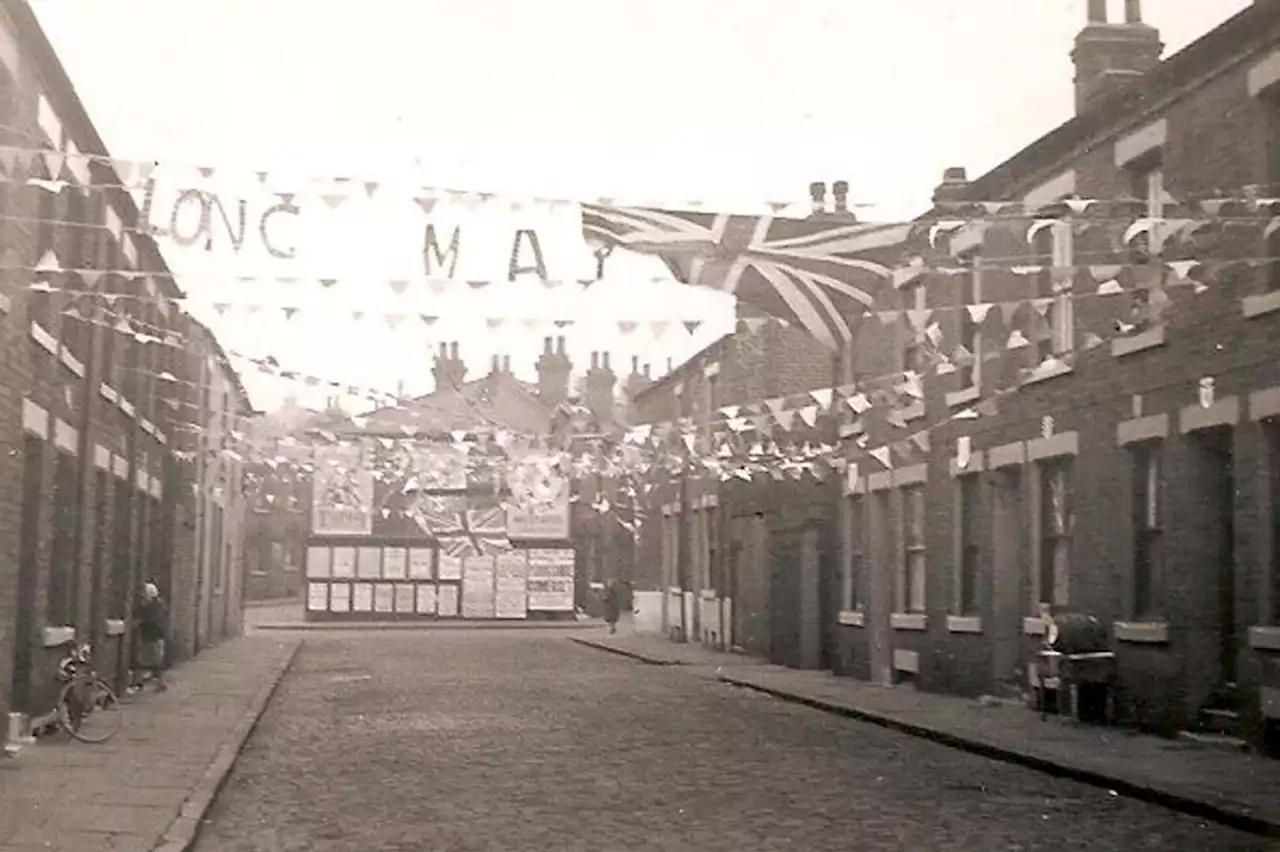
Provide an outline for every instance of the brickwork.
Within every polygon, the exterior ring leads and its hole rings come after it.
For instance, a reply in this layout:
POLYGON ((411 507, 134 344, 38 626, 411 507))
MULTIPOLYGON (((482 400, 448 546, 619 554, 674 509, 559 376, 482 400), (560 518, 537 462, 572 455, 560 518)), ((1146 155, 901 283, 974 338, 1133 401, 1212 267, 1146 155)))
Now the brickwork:
MULTIPOLYGON (((924 629, 884 629, 883 598, 876 598, 875 572, 896 573, 899 555, 890 545, 872 546, 857 585, 867 626, 841 628, 845 654, 865 673, 877 634, 895 651, 918 653, 917 684, 924 689, 972 694, 989 691, 1013 673, 995 670, 999 635, 1016 634, 1020 678, 1037 638, 1030 635, 1038 609, 1040 486, 1045 466, 1033 456, 1051 447, 1044 434, 1076 436, 1056 439, 1069 470, 1069 568, 1057 580, 1056 608, 1083 611, 1116 626, 1121 716, 1134 723, 1167 731, 1194 723, 1198 708, 1227 682, 1237 683, 1254 722, 1260 722, 1260 685, 1280 685, 1280 665, 1256 629, 1277 624, 1270 468, 1276 464, 1264 434, 1271 403, 1256 396, 1280 383, 1280 311, 1245 317, 1257 293, 1268 293, 1269 264, 1242 263, 1200 280, 1208 284, 1202 293, 1167 273, 1149 272, 1118 238, 1126 223, 1144 212, 1138 204, 1126 212, 1085 213, 1073 231, 1076 292, 1095 290, 1087 264, 1124 264, 1120 280, 1130 288, 1146 274, 1171 300, 1157 323, 1120 334, 1117 322, 1131 322, 1129 296, 1074 298, 1073 364, 1065 373, 1037 365, 1036 345, 1005 351, 999 308, 982 328, 992 360, 981 363, 981 392, 1022 385, 977 420, 942 421, 961 408, 959 374, 926 377, 926 424, 936 423, 929 450, 913 460, 926 462, 928 584, 924 629), (1141 610, 1135 596, 1134 446, 1120 446, 1120 424, 1140 417, 1167 418, 1167 427, 1149 436, 1162 453, 1159 564, 1141 610), (971 440, 974 474, 981 478, 973 529, 981 574, 975 610, 959 612, 958 485, 949 468, 962 437, 971 440), (1220 466, 1209 450, 1214 429, 1183 434, 1218 414, 1231 477, 1230 526, 1219 525, 1211 482, 1220 466), (1016 610, 997 607, 1008 591, 993 585, 1001 575, 993 549, 1008 543, 1016 610), (990 470, 993 450, 1018 444, 1025 459, 998 472, 990 470), (1010 494, 1012 526, 997 532, 994 505, 1001 492, 1010 494), (1197 383, 1211 377, 1218 407, 1202 408, 1197 383), (1223 552, 1215 539, 1221 532, 1232 537, 1223 552)), ((1280 47, 1280 15, 1275 7, 1257 3, 1156 70, 1135 88, 1096 106, 968 186, 969 199, 1020 199, 1037 187, 1073 174, 1065 195, 1112 200, 1134 194, 1135 168, 1118 165, 1117 142, 1161 123, 1141 167, 1157 164, 1174 200, 1275 181, 1266 164, 1277 134, 1268 95, 1249 95, 1250 71, 1280 47)), ((1204 262, 1276 255, 1265 243, 1255 210, 1226 207, 1223 215, 1254 216, 1254 223, 1208 227, 1187 256, 1204 262)), ((1030 252, 1026 221, 993 222, 978 241, 981 256, 1052 262, 1030 252)), ((927 279, 928 304, 948 341, 957 340, 962 275, 927 279)), ((1007 261, 982 270, 982 303, 1031 298, 1032 276, 1014 274, 1007 261)), ((884 362, 884 331, 861 337, 859 371, 872 376, 901 368, 884 362)), ((1046 338, 1045 324, 1026 305, 1012 319, 1034 345, 1046 338)), ((897 529, 899 497, 889 495, 889 528, 897 529)), ((1196 217, 1197 211, 1171 205, 1167 217, 1196 217)), ((874 493, 857 499, 862 505, 882 499, 874 493)), ((866 459, 862 473, 880 469, 866 459)))
MULTIPOLYGON (((174 656, 183 657, 195 646, 182 626, 191 612, 185 598, 192 566, 184 495, 192 493, 194 467, 178 461, 171 452, 200 419, 193 389, 201 381, 179 354, 193 351, 198 359, 220 356, 219 372, 235 389, 234 406, 246 412, 244 396, 211 335, 191 344, 191 328, 178 308, 179 293, 129 194, 112 188, 122 182, 30 9, 15 2, 0 10, 0 106, 4 143, 25 150, 8 162, 0 193, 4 274, 0 281, 0 439, 7 451, 0 455, 0 719, 12 712, 39 718, 52 707, 57 650, 51 644, 69 633, 96 646, 99 670, 125 676, 131 649, 129 614, 141 581, 155 580, 170 603, 176 634, 174 656), (60 268, 85 272, 32 273, 48 258, 60 268), (56 180, 66 185, 28 185, 29 178, 56 180), (124 269, 146 271, 145 276, 101 272, 124 269)), ((230 601, 220 622, 238 632, 239 604, 230 601)))

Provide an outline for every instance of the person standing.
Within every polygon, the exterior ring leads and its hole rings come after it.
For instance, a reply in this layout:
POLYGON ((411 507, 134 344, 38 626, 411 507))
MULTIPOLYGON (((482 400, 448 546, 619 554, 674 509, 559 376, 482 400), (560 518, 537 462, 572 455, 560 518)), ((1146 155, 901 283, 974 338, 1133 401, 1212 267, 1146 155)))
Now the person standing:
POLYGON ((135 610, 134 616, 138 629, 138 644, 136 666, 141 672, 149 676, 154 683, 156 691, 161 692, 167 689, 163 674, 165 662, 165 641, 167 617, 167 609, 156 585, 152 582, 147 582, 143 588, 143 600, 135 610))
POLYGON ((604 597, 604 607, 605 619, 609 627, 610 634, 616 634, 618 621, 620 617, 622 605, 622 593, 617 581, 610 581, 607 586, 604 597))

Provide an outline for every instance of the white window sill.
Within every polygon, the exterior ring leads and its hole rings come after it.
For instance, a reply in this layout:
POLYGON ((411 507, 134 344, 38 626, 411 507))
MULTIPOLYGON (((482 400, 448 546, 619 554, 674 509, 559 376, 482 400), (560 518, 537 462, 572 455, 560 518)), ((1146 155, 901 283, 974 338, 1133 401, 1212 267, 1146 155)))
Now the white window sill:
POLYGON ((1023 634, 1026 636, 1044 636, 1046 633, 1046 625, 1043 619, 1036 617, 1023 617, 1023 634))
POLYGON ((924 417, 926 412, 924 400, 917 400, 900 410, 900 414, 903 420, 909 422, 924 417))
POLYGON ((1266 315, 1280 310, 1280 291, 1247 296, 1242 299, 1242 313, 1245 318, 1254 318, 1266 315))
POLYGON ((1073 371, 1071 366, 1065 362, 1055 359, 1051 359, 1034 368, 1021 382, 1023 386, 1046 381, 1062 376, 1071 374, 1073 371))
POLYGON ((1161 326, 1156 326, 1136 334, 1116 338, 1111 341, 1111 355, 1117 358, 1158 347, 1165 343, 1165 327, 1161 326))
POLYGON ((1248 635, 1250 647, 1257 650, 1280 651, 1280 626, 1254 626, 1249 628, 1248 635))
POLYGON ((947 615, 947 630, 951 633, 982 634, 982 621, 980 616, 967 616, 947 615))
POLYGON ((1113 625, 1113 634, 1116 641, 1137 644, 1169 644, 1169 627, 1167 622, 1118 622, 1113 625))
POLYGON ((106 622, 105 634, 108 636, 122 636, 125 632, 125 621, 122 619, 107 619, 106 622))
POLYGON ((85 374, 85 367, 72 353, 65 349, 60 352, 60 360, 66 368, 79 378, 83 378, 85 374))
POLYGON ((980 387, 976 385, 945 394, 945 402, 948 407, 957 407, 971 403, 980 398, 980 387))
POLYGON ((42 645, 46 648, 56 647, 74 641, 76 637, 76 629, 72 626, 48 626, 43 628, 42 639, 42 645))
POLYGON ((925 613, 913 613, 899 612, 890 614, 890 625, 892 629, 906 631, 926 631, 928 618, 925 613))
POLYGON ((34 342, 51 355, 57 356, 58 351, 58 340, 37 322, 33 321, 30 324, 30 336, 34 342))
POLYGON ((841 611, 838 615, 838 623, 845 626, 860 627, 865 627, 865 613, 860 610, 854 610, 852 611, 841 611))

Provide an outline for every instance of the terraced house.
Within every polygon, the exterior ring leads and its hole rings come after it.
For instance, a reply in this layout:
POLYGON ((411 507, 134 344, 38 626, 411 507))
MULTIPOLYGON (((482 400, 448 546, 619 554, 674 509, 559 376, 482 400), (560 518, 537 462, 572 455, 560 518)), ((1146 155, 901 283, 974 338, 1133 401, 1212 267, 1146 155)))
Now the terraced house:
MULTIPOLYGON (((1143 21, 1138 0, 1126 2, 1124 21, 1107 21, 1106 3, 1090 1, 1086 25, 1075 41, 1077 115, 972 182, 961 169, 950 170, 927 221, 954 220, 936 246, 946 257, 899 291, 897 308, 926 310, 970 357, 945 376, 927 370, 916 423, 936 424, 927 453, 889 468, 865 459, 848 471, 838 667, 858 677, 975 695, 1053 686, 1033 654, 1045 630, 1044 611, 1084 613, 1106 624, 1115 661, 1115 714, 1119 721, 1157 730, 1222 729, 1275 747, 1280 691, 1280 305, 1274 196, 1280 195, 1280 5, 1260 1, 1163 62, 1159 32, 1143 21), (948 420, 975 405, 976 419, 948 420)), ((857 362, 862 370, 905 369, 917 339, 865 334, 857 362)))
POLYGON ((204 464, 211 426, 248 412, 244 392, 212 335, 180 311, 181 295, 155 243, 140 230, 137 210, 117 170, 27 3, 5 2, 0 5, 0 140, 5 148, 0 194, 2 265, 0 285, 0 439, 6 449, 0 458, 0 710, 8 719, 8 740, 21 741, 53 708, 58 645, 74 638, 95 644, 99 669, 124 677, 130 645, 129 613, 140 582, 153 578, 171 602, 176 658, 190 655, 203 643, 238 630, 239 605, 213 603, 239 594, 236 584, 219 583, 236 548, 224 552, 217 513, 198 508, 201 494, 215 489, 235 512, 236 471, 204 464), (211 485, 210 471, 226 478, 211 485))

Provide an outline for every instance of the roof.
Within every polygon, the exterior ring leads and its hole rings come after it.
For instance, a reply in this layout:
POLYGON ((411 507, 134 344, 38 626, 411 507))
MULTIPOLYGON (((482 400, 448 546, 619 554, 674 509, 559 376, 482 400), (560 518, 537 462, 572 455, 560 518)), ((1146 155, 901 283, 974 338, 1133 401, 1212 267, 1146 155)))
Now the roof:
POLYGON ((662 392, 674 384, 698 372, 701 363, 707 356, 718 354, 725 348, 736 332, 723 335, 702 348, 666 374, 652 381, 645 387, 634 394, 631 401, 635 404, 640 404, 652 394, 662 392))
POLYGON ((1145 75, 1044 135, 973 182, 969 189, 972 198, 1000 200, 1000 193, 1062 161, 1072 159, 1103 136, 1119 132, 1124 125, 1141 120, 1142 116, 1185 89, 1193 88, 1206 77, 1271 45, 1280 37, 1280 4, 1255 2, 1180 51, 1167 58, 1145 75))
POLYGON ((187 322, 196 330, 204 336, 215 360, 220 366, 229 382, 235 390, 238 398, 239 406, 238 413, 247 416, 257 413, 251 405, 247 391, 238 372, 232 365, 225 351, 215 335, 208 327, 192 316, 186 315, 187 322))
POLYGON ((375 409, 360 417, 368 419, 363 431, 376 432, 392 430, 403 432, 406 427, 418 433, 443 433, 487 427, 531 434, 544 434, 550 429, 553 411, 538 398, 533 387, 507 372, 492 372, 482 377, 454 387, 445 387, 397 406, 375 409))

